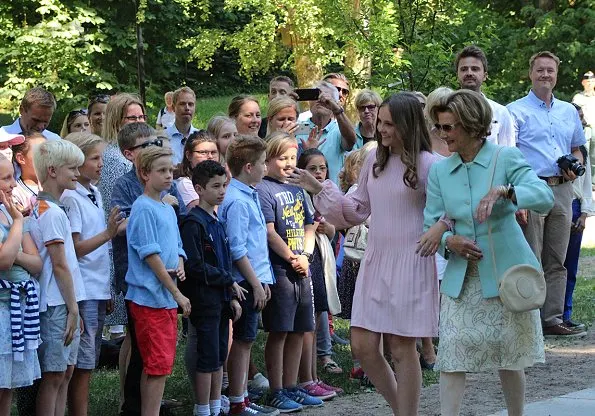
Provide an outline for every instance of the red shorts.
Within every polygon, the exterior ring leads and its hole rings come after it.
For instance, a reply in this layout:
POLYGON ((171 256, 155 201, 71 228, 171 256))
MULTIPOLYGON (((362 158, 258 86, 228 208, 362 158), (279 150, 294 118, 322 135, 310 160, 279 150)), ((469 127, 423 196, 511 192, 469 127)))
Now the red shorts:
POLYGON ((177 334, 177 309, 173 309, 153 308, 139 305, 133 302, 129 302, 129 308, 134 325, 137 343, 143 362, 143 369, 146 375, 158 376, 171 374, 173 369, 176 350, 177 334))

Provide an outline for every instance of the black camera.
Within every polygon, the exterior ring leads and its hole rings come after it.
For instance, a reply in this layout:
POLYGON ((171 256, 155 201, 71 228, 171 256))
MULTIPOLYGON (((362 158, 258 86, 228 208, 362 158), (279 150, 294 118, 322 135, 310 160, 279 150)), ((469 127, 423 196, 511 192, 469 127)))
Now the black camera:
POLYGON ((578 161, 578 159, 571 154, 568 154, 561 157, 557 160, 557 164, 561 170, 567 170, 573 172, 576 176, 580 176, 584 175, 585 171, 585 167, 578 161))

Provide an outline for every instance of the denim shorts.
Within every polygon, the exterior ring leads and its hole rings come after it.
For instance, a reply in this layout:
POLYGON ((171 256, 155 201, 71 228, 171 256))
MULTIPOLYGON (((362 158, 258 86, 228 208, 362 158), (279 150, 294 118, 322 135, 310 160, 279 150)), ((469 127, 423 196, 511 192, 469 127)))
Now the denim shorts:
POLYGON ((77 359, 76 368, 90 370, 94 369, 98 363, 101 347, 103 324, 105 320, 106 308, 107 300, 87 300, 79 302, 79 312, 83 321, 83 332, 81 333, 77 359))
POLYGON ((220 369, 227 358, 228 352, 230 320, 230 314, 228 304, 224 303, 217 309, 218 313, 214 315, 209 314, 208 316, 191 314, 190 317, 191 324, 195 327, 197 340, 196 347, 197 360, 196 361, 196 371, 202 373, 211 373, 220 369))
POLYGON ((245 300, 240 302, 242 309, 242 315, 233 325, 233 339, 246 342, 253 342, 256 340, 259 320, 259 313, 254 307, 254 296, 253 289, 249 283, 245 280, 239 283, 240 286, 248 291, 245 295, 245 300))
POLYGON ((40 313, 40 333, 42 342, 38 349, 38 353, 39 361, 42 373, 47 372, 66 372, 67 366, 76 364, 80 339, 79 322, 76 323, 76 328, 73 339, 70 345, 64 346, 64 338, 68 314, 66 305, 60 305, 58 306, 48 306, 46 311, 40 313))

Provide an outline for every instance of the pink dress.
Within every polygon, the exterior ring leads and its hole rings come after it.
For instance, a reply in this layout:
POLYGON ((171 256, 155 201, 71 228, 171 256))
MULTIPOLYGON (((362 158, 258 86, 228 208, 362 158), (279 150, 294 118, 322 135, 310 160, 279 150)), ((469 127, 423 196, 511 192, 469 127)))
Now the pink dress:
POLYGON ((314 197, 314 203, 319 212, 338 229, 346 228, 363 222, 371 215, 367 247, 359 271, 354 294, 351 325, 372 331, 410 337, 425 337, 436 336, 438 331, 439 297, 434 257, 422 257, 415 253, 416 244, 423 232, 423 212, 426 200, 425 192, 429 168, 438 158, 427 151, 420 154, 418 165, 418 184, 416 190, 406 186, 402 179, 405 168, 399 156, 391 154, 383 172, 375 179, 371 170, 376 159, 375 151, 367 158, 360 175, 358 189, 347 196, 343 195, 330 180, 325 181, 322 191, 314 197))

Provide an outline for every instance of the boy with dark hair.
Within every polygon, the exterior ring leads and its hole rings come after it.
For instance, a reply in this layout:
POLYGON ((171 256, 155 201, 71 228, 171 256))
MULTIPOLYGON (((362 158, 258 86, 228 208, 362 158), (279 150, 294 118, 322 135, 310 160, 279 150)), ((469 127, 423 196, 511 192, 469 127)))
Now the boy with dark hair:
POLYGON ((222 202, 225 195, 227 180, 225 169, 217 162, 208 160, 198 164, 193 170, 192 182, 199 197, 199 205, 193 208, 181 222, 181 236, 187 257, 185 268, 188 279, 181 288, 190 300, 192 307, 190 321, 196 329, 197 335, 195 386, 195 399, 194 416, 218 416, 221 412, 221 389, 224 363, 228 354, 229 318, 239 319, 242 312, 237 296, 242 296, 241 290, 232 277, 232 262, 226 233, 215 212, 215 208, 222 202), (234 296, 232 300, 232 287, 234 296))

